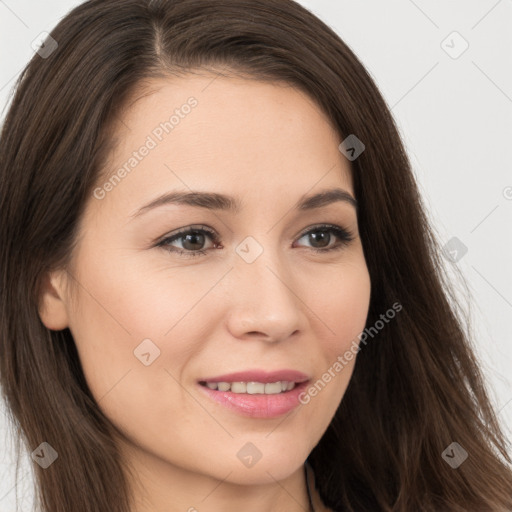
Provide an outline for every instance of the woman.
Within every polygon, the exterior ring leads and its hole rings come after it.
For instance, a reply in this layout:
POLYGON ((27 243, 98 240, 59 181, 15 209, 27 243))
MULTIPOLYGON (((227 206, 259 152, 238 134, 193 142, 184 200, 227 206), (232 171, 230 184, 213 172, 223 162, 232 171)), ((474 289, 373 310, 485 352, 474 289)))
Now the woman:
POLYGON ((512 511, 512 462, 471 348, 468 331, 442 271, 439 246, 431 230, 398 132, 386 105, 365 68, 336 34, 309 12, 290 0, 89 0, 66 15, 22 74, 1 134, 1 379, 3 394, 34 461, 42 511, 229 511, 512 511))

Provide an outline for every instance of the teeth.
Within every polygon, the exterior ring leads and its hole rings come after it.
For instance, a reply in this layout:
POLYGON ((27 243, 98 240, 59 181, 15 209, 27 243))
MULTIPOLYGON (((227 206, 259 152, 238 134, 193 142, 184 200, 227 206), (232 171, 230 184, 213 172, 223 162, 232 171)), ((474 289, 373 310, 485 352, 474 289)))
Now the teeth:
POLYGON ((265 386, 264 390, 265 394, 277 394, 282 392, 282 384, 281 382, 277 382, 275 383, 266 383, 265 386))
POLYGON ((215 383, 211 382, 206 383, 206 385, 209 389, 223 391, 230 391, 239 394, 277 394, 292 390, 295 386, 295 382, 291 381, 279 381, 272 383, 248 382, 235 382, 231 383, 227 382, 219 382, 215 383))
POLYGON ((246 393, 247 391, 247 384, 243 382, 233 382, 230 387, 231 388, 231 392, 238 393, 246 393))
POLYGON ((250 394, 264 394, 265 392, 265 384, 257 382, 248 382, 247 385, 247 393, 250 394))

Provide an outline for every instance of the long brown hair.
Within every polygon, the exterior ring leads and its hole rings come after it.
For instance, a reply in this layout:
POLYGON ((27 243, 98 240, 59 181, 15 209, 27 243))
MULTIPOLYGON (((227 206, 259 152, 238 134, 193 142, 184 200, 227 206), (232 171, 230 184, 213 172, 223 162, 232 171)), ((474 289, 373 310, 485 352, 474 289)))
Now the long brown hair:
POLYGON ((363 65, 335 32, 304 8, 291 0, 89 0, 71 11, 50 34, 59 46, 46 45, 48 56, 35 54, 16 82, 16 92, 5 119, 0 139, 0 383, 12 419, 30 452, 45 441, 57 449, 60 459, 45 470, 34 463, 39 505, 46 512, 129 512, 132 497, 114 440, 115 428, 103 414, 89 392, 70 330, 51 331, 43 325, 37 313, 44 275, 51 269, 66 268, 75 245, 78 223, 101 173, 112 142, 110 128, 135 89, 147 79, 203 69, 228 69, 260 80, 285 81, 310 95, 337 129, 341 141, 353 133, 365 144, 365 151, 351 163, 356 197, 359 203, 358 223, 372 286, 367 326, 371 326, 398 300, 403 310, 360 350, 349 386, 331 424, 309 457, 320 495, 329 507, 351 511, 512 511, 512 475, 506 440, 494 412, 472 349, 470 324, 452 291, 443 264, 440 245, 429 223, 399 133, 387 105, 363 65), (456 441, 469 455, 456 469, 441 454, 456 441))

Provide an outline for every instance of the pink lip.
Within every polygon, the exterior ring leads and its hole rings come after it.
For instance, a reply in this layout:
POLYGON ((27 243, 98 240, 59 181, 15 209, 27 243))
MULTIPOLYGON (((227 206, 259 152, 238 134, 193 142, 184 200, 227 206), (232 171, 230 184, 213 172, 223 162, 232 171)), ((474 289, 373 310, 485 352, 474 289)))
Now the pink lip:
POLYGON ((307 375, 299 371, 286 369, 270 372, 266 372, 262 370, 250 370, 241 372, 237 372, 228 374, 201 379, 199 382, 252 382, 271 383, 279 381, 292 381, 298 383, 304 382, 310 378, 307 375))
POLYGON ((270 395, 260 394, 247 394, 235 393, 228 391, 225 392, 211 389, 205 386, 198 384, 200 390, 215 401, 236 412, 244 416, 255 418, 274 418, 280 416, 289 412, 300 404, 299 396, 308 385, 308 380, 296 385, 292 390, 277 394, 270 395))

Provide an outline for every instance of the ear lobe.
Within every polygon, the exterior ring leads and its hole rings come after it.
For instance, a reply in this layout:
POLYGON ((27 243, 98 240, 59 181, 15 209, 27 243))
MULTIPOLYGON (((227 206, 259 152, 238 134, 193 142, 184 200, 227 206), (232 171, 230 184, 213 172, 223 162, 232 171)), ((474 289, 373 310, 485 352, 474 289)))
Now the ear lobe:
POLYGON ((68 327, 68 315, 65 301, 65 297, 63 283, 63 276, 62 272, 53 272, 45 275, 42 288, 41 295, 39 299, 39 306, 38 310, 39 316, 42 322, 48 329, 55 330, 61 330, 68 327))

